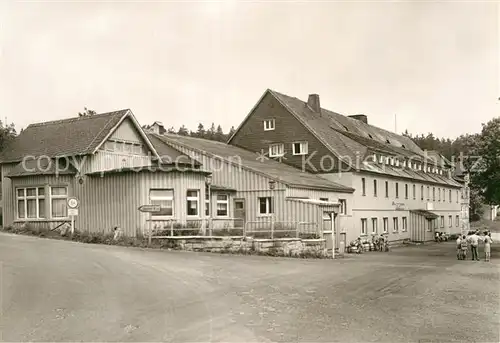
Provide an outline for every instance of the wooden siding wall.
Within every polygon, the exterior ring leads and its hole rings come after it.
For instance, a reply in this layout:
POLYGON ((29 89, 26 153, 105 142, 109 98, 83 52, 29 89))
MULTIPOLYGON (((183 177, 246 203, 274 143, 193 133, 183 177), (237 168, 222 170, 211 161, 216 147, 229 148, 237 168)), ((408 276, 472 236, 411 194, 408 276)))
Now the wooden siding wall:
POLYGON ((417 242, 423 242, 430 241, 434 239, 434 230, 428 231, 429 224, 429 220, 423 216, 415 213, 410 213, 409 230, 410 228, 410 240, 417 242))
MULTIPOLYGON (((2 184, 4 200, 3 215, 3 226, 12 225, 16 220, 14 187, 19 186, 56 185, 68 185, 68 195, 77 197, 80 201, 79 214, 75 219, 75 227, 82 231, 110 233, 115 226, 122 227, 125 235, 134 236, 139 232, 143 232, 148 226, 147 222, 149 215, 137 211, 140 205, 149 204, 149 188, 174 188, 174 219, 182 222, 186 222, 186 193, 188 189, 196 189, 200 191, 200 219, 204 217, 205 176, 197 173, 185 173, 143 172, 139 173, 129 172, 130 173, 110 174, 101 176, 88 176, 83 179, 83 184, 78 183, 76 178, 72 176, 34 176, 9 179, 4 177, 2 184)), ((40 225, 54 227, 69 220, 39 221, 30 221, 34 225, 40 225)), ((15 165, 2 165, 3 176, 15 165)))
POLYGON ((98 151, 95 155, 87 156, 84 162, 82 165, 81 174, 105 171, 124 167, 128 168, 135 167, 147 166, 151 165, 151 160, 150 156, 142 156, 122 153, 103 151, 98 151))
POLYGON ((123 140, 131 142, 135 142, 142 143, 143 140, 141 136, 130 119, 126 118, 111 136, 110 138, 112 139, 123 140))
MULTIPOLYGON (((238 165, 234 165, 228 162, 203 154, 197 152, 178 144, 170 144, 175 148, 183 153, 196 159, 203 165, 202 170, 212 171, 212 182, 213 184, 235 189, 239 191, 265 191, 269 189, 269 181, 270 179, 257 173, 245 169, 238 165)), ((277 182, 276 185, 276 189, 285 189, 285 185, 277 182)), ((238 159, 235 157, 233 161, 237 163, 238 159)))

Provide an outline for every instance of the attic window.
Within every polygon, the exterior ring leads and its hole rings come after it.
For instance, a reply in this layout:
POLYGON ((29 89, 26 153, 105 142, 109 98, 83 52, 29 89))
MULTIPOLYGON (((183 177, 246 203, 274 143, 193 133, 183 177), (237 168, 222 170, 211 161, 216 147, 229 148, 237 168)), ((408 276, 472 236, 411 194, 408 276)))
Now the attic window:
POLYGON ((368 134, 369 138, 372 139, 373 139, 372 135, 370 134, 368 134))
POLYGON ((379 163, 383 164, 384 162, 384 156, 380 156, 379 159, 379 163))
POLYGON ((402 148, 406 149, 405 145, 403 143, 402 148))
POLYGON ((389 139, 386 139, 386 143, 389 144, 390 144, 390 143, 389 139))

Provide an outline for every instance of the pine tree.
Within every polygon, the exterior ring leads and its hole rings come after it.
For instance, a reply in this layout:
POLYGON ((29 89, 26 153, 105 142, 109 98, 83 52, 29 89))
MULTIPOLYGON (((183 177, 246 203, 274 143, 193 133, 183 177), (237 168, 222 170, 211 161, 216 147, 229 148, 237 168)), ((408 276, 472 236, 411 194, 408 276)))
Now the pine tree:
POLYGON ((189 134, 189 132, 187 128, 183 125, 179 128, 179 129, 177 133, 179 135, 184 136, 188 136, 189 134))
POLYGON ((206 134, 204 127, 202 123, 199 123, 198 126, 195 136, 199 138, 205 138, 206 134))

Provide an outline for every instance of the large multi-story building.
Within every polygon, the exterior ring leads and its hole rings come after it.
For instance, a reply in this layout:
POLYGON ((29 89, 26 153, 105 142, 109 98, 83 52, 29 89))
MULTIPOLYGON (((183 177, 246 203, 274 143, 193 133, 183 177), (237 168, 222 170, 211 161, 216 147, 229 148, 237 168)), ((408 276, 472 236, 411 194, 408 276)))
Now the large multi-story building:
POLYGON ((271 90, 267 89, 227 143, 246 149, 264 154, 307 172, 318 174, 330 180, 355 189, 352 203, 344 204, 343 215, 347 218, 343 221, 348 239, 375 234, 387 234, 391 241, 410 239, 416 241, 432 240, 436 230, 452 233, 461 232, 462 201, 461 184, 452 178, 450 165, 433 154, 422 150, 409 138, 368 124, 368 118, 364 115, 346 116, 321 108, 319 94, 310 94, 306 102, 271 90))

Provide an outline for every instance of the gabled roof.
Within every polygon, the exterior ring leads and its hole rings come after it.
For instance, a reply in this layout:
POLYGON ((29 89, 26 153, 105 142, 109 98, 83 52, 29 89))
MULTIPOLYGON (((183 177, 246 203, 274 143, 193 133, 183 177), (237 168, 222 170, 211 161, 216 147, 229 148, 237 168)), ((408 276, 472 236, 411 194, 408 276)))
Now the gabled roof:
POLYGON ((354 189, 335 183, 316 175, 301 171, 295 168, 271 159, 260 159, 258 154, 235 146, 229 145, 225 143, 197 138, 190 137, 171 134, 159 135, 153 134, 158 138, 167 144, 181 145, 192 151, 233 163, 237 162, 241 162, 241 168, 263 175, 269 178, 288 185, 292 187, 302 188, 319 189, 348 193, 352 193, 354 189))
POLYGON ((167 164, 171 164, 172 162, 176 162, 182 164, 188 164, 196 166, 200 166, 201 164, 200 162, 192 158, 170 146, 166 144, 159 138, 155 135, 157 134, 147 133, 147 137, 148 137, 158 153, 161 163, 167 164))
POLYGON ((129 109, 122 110, 88 116, 76 117, 67 119, 30 124, 22 133, 6 146, 0 157, 0 163, 14 162, 18 162, 27 156, 46 156, 51 158, 63 156, 72 156, 92 154, 96 152, 99 148, 111 135, 126 118, 130 118, 152 152, 154 157, 158 157, 156 151, 129 109))
POLYGON ((375 153, 380 153, 388 156, 412 158, 414 160, 428 161, 431 165, 434 160, 427 157, 424 151, 420 148, 408 137, 394 133, 346 116, 321 108, 321 113, 314 112, 305 101, 268 89, 247 116, 232 136, 228 140, 229 144, 266 95, 270 94, 312 134, 336 156, 347 165, 354 169, 381 173, 394 176, 420 179, 429 182, 441 183, 458 186, 453 180, 437 175, 412 170, 408 168, 402 170, 386 166, 382 168, 369 164, 357 163, 357 161, 375 153))

